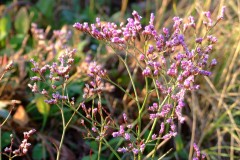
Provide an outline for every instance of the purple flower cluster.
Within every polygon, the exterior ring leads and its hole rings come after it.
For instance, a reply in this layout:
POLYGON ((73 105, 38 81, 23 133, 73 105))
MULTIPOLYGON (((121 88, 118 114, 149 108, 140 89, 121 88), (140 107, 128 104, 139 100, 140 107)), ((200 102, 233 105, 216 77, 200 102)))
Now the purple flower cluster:
POLYGON ((127 119, 128 119, 126 114, 124 112, 123 115, 123 119, 125 123, 125 124, 120 125, 119 130, 120 131, 114 132, 113 131, 112 136, 115 137, 123 137, 124 139, 128 144, 128 146, 126 147, 118 148, 118 150, 116 151, 123 153, 127 152, 131 152, 136 155, 140 152, 142 153, 143 152, 145 148, 145 144, 141 142, 139 143, 134 141, 134 138, 131 138, 132 135, 126 131, 125 132, 125 127, 126 125, 128 129, 132 129, 132 125, 128 125, 127 123, 127 119))
POLYGON ((76 51, 77 50, 66 50, 66 52, 62 54, 58 57, 58 63, 53 61, 52 65, 47 64, 41 67, 40 67, 38 63, 32 59, 30 61, 33 65, 32 71, 39 74, 39 76, 34 76, 30 78, 34 82, 33 86, 32 84, 28 84, 28 85, 32 91, 32 92, 41 94, 48 98, 48 99, 44 101, 49 104, 55 104, 60 100, 68 100, 67 96, 61 95, 56 90, 57 87, 55 83, 60 82, 65 83, 69 78, 69 73, 71 68, 74 61, 73 57, 76 51), (49 80, 51 84, 50 84, 51 88, 53 91, 52 95, 49 94, 47 90, 43 89, 42 91, 40 90, 39 89, 36 82, 38 81, 42 81, 46 83, 50 83, 47 80, 49 80), (49 70, 49 75, 48 73, 49 70))
POLYGON ((84 24, 78 23, 76 23, 72 26, 75 28, 81 31, 85 32, 89 34, 93 37, 99 40, 104 40, 109 41, 116 44, 123 44, 127 42, 131 39, 136 39, 137 35, 142 28, 141 24, 140 22, 141 18, 135 10, 132 14, 134 18, 128 18, 127 21, 128 21, 126 25, 121 24, 121 29, 119 29, 117 25, 114 23, 110 23, 104 24, 100 23, 100 18, 96 18, 96 24, 92 24, 89 26, 90 25, 86 22, 82 23, 84 24))
MULTIPOLYGON (((171 104, 166 104, 164 105, 163 105, 161 110, 160 113, 156 113, 150 114, 150 119, 153 120, 156 118, 162 118, 166 117, 173 107, 171 104)), ((151 107, 150 105, 148 110, 153 112, 157 112, 159 109, 159 105, 157 103, 153 103, 153 104, 151 107)))
POLYGON ((87 74, 90 79, 90 80, 89 84, 85 84, 84 93, 83 97, 85 98, 89 98, 98 93, 105 92, 111 92, 113 91, 115 87, 109 83, 103 81, 103 78, 107 76, 107 72, 101 65, 94 61, 92 61, 91 57, 87 56, 85 62, 84 61, 80 67, 81 67, 80 72, 84 74, 87 74))
POLYGON ((113 132, 112 135, 114 137, 127 137, 126 141, 127 140, 130 140, 130 134, 129 133, 125 133, 124 127, 125 129, 124 125, 120 125, 120 128, 118 132, 113 132))
POLYGON ((146 147, 144 143, 141 144, 141 143, 137 145, 133 144, 134 143, 129 143, 127 147, 124 147, 120 148, 122 147, 118 148, 118 150, 117 151, 121 153, 131 152, 135 155, 138 155, 139 153, 143 153, 143 152, 145 148, 146 147))
POLYGON ((193 148, 195 152, 195 157, 193 157, 193 160, 202 160, 206 159, 206 155, 205 154, 201 154, 200 150, 196 143, 194 143, 193 146, 193 148))
POLYGON ((170 118, 168 119, 167 119, 166 123, 169 124, 170 124, 170 131, 161 138, 163 139, 168 139, 172 137, 175 137, 177 134, 176 130, 176 126, 173 121, 174 120, 170 118))
POLYGON ((94 95, 98 93, 100 93, 106 88, 104 82, 103 84, 102 78, 106 76, 107 73, 105 69, 103 69, 101 65, 99 65, 95 62, 90 62, 88 68, 87 73, 91 80, 89 84, 85 84, 84 93, 83 97, 86 98, 92 97, 94 95))

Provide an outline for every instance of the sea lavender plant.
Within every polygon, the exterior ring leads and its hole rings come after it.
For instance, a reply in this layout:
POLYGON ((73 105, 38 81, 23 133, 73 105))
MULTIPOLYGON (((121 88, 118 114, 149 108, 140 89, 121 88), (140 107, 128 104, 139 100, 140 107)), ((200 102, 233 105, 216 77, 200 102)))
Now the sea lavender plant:
MULTIPOLYGON (((58 58, 58 62, 53 62, 51 65, 47 64, 43 66, 39 66, 41 65, 33 59, 30 60, 34 67, 30 69, 38 75, 30 78, 33 84, 28 84, 29 88, 31 89, 33 93, 37 93, 42 95, 46 98, 45 102, 52 105, 56 105, 59 109, 61 113, 62 117, 63 129, 62 136, 59 147, 58 146, 57 153, 57 159, 59 159, 62 146, 67 126, 68 126, 72 118, 75 114, 75 111, 69 121, 66 122, 63 109, 65 105, 67 105, 71 107, 73 107, 74 103, 74 99, 71 99, 67 96, 66 89, 67 82, 69 78, 69 73, 71 68, 74 61, 73 57, 76 51, 77 50, 70 50, 66 49, 65 53, 61 54, 58 58), (40 82, 42 82, 49 88, 42 88, 42 89, 36 84, 40 82)), ((76 108, 73 108, 76 110, 80 107, 76 108)))
POLYGON ((80 23, 76 23, 72 26, 82 32, 87 33, 96 39, 103 42, 112 48, 116 55, 123 64, 130 79, 133 94, 119 84, 111 80, 106 71, 99 65, 95 62, 86 62, 88 65, 87 74, 90 79, 90 83, 85 85, 83 97, 83 101, 76 105, 72 98, 68 97, 67 90, 69 75, 74 60, 73 56, 76 50, 68 50, 60 56, 57 63, 55 62, 50 65, 41 66, 33 60, 30 61, 33 65, 32 71, 39 75, 31 78, 34 84, 28 84, 32 92, 41 94, 48 98, 44 101, 49 104, 56 105, 61 111, 63 126, 63 133, 57 153, 57 158, 59 160, 66 129, 75 113, 81 117, 81 123, 87 132, 86 138, 94 139, 99 143, 98 150, 98 159, 100 159, 102 150, 102 145, 106 145, 112 152, 109 159, 114 157, 120 159, 121 155, 127 154, 136 159, 147 159, 156 155, 162 145, 177 135, 177 122, 184 123, 185 118, 182 112, 182 108, 186 105, 184 101, 184 97, 187 92, 193 90, 198 90, 200 86, 195 83, 197 76, 210 76, 211 72, 207 69, 216 65, 217 61, 213 59, 209 63, 210 55, 217 40, 218 39, 209 33, 215 25, 223 18, 223 11, 216 21, 212 20, 210 12, 203 13, 207 19, 204 23, 206 30, 205 34, 190 40, 195 42, 194 46, 189 45, 186 40, 185 34, 191 30, 196 30, 194 19, 191 15, 185 23, 180 17, 173 17, 173 24, 172 28, 163 28, 160 33, 154 28, 154 14, 151 14, 149 24, 144 27, 141 23, 141 16, 135 11, 132 12, 133 18, 128 18, 126 24, 121 23, 119 27, 116 23, 101 23, 100 18, 96 18, 96 24, 80 23), (135 104, 137 108, 137 117, 130 117, 124 112, 122 116, 123 122, 117 123, 112 116, 102 104, 102 91, 113 91, 113 87, 109 87, 107 81, 124 92, 135 104), (140 70, 145 81, 144 87, 147 93, 140 100, 138 89, 135 83, 137 72, 132 72, 128 59, 134 60, 136 65, 134 71, 140 70), (74 111, 68 122, 65 122, 65 118, 63 110, 67 106, 74 111), (113 138, 121 137, 116 149, 106 140, 110 136, 113 138), (48 83, 48 89, 40 89, 38 82, 48 83), (145 148, 150 145, 154 143, 154 148, 151 152, 147 152, 145 148), (90 99, 92 102, 92 108, 85 105, 90 99), (125 57, 118 54, 119 50, 124 51, 125 57), (143 118, 148 116, 147 124, 143 122, 143 118), (149 134, 144 138, 144 133, 148 130, 149 134))
MULTIPOLYGON (((223 17, 225 6, 220 14, 216 21, 212 20, 210 11, 203 13, 207 20, 203 22, 206 30, 204 35, 191 40, 196 42, 193 47, 187 44, 185 34, 191 30, 196 30, 195 20, 191 15, 186 23, 179 17, 173 17, 173 28, 165 28, 159 33, 154 27, 154 14, 151 14, 149 24, 144 27, 141 24, 141 16, 135 11, 132 12, 133 18, 128 18, 126 24, 122 23, 118 26, 117 24, 108 22, 104 24, 101 23, 100 18, 96 18, 96 24, 80 23, 75 23, 73 27, 82 32, 89 34, 94 38, 103 42, 112 48, 120 60, 125 66, 129 76, 134 92, 134 96, 129 95, 135 102, 138 109, 138 116, 135 124, 131 124, 131 128, 125 129, 128 124, 120 124, 118 131, 112 133, 112 137, 122 137, 125 141, 127 145, 116 150, 121 153, 132 152, 135 158, 142 159, 144 149, 150 142, 155 141, 155 147, 153 152, 147 154, 144 158, 154 157, 161 141, 169 139, 177 135, 176 126, 176 122, 184 123, 185 118, 182 114, 182 109, 185 105, 184 98, 187 91, 198 90, 200 86, 195 83, 197 76, 210 76, 211 72, 207 69, 216 65, 217 63, 216 59, 212 59, 209 64, 210 53, 211 53, 215 44, 218 39, 209 33, 213 28, 223 17), (142 75, 145 79, 145 87, 148 92, 145 96, 144 101, 140 102, 137 91, 134 77, 129 67, 127 60, 128 56, 132 58, 137 62, 137 67, 141 69, 142 75), (153 125, 142 127, 142 119, 148 108, 149 112, 149 122, 153 125), (157 100, 153 104, 147 107, 150 95, 153 91, 157 94, 157 100), (147 138, 143 138, 142 132, 147 129, 151 130, 147 138), (117 54, 118 49, 126 53, 124 58, 117 54), (156 125, 161 124, 160 130, 156 132, 156 125), (143 44, 138 48, 137 43, 143 44), (149 84, 151 79, 152 85, 149 84)), ((127 91, 117 84, 113 82, 107 76, 106 80, 118 87, 126 93, 127 91)))
MULTIPOLYGON (((57 158, 55 159, 60 159, 61 150, 63 143, 66 131, 73 117, 77 114, 82 118, 81 123, 87 131, 86 137, 91 138, 97 139, 100 141, 104 140, 106 145, 105 133, 108 128, 107 126, 112 122, 109 115, 102 107, 101 98, 100 96, 101 92, 111 92, 114 88, 108 83, 103 83, 102 79, 106 74, 106 70, 102 69, 101 65, 99 65, 95 62, 88 62, 88 68, 85 73, 90 77, 91 80, 89 84, 85 85, 83 99, 79 104, 75 104, 75 100, 74 97, 69 97, 67 92, 67 88, 69 81, 70 76, 70 72, 73 66, 74 58, 73 58, 77 50, 70 50, 66 49, 65 53, 60 54, 56 62, 52 62, 52 65, 48 64, 41 66, 41 64, 32 59, 30 61, 34 67, 31 70, 36 73, 36 76, 31 77, 30 80, 33 82, 28 84, 28 85, 32 92, 36 94, 40 94, 45 97, 45 103, 57 106, 61 112, 63 129, 61 138, 60 143, 57 149, 57 158), (96 109, 93 102, 93 107, 88 109, 85 106, 84 102, 91 98, 94 99, 95 95, 99 96, 98 106, 96 109), (68 107, 73 110, 73 112, 69 120, 67 122, 64 113, 64 107, 68 107), (97 119, 97 114, 99 114, 101 118, 100 124, 97 119), (90 130, 85 124, 86 122, 92 126, 90 130), (85 115, 78 111, 80 107, 85 114, 85 115), (41 88, 41 83, 45 84, 46 88, 41 88), (109 116, 103 117, 103 112, 109 116)), ((112 148, 110 149, 114 152, 112 148)))

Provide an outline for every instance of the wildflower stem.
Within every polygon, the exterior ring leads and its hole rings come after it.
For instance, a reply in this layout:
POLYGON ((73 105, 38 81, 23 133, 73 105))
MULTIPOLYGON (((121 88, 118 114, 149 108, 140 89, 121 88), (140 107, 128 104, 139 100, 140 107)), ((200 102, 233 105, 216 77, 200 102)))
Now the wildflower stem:
POLYGON ((158 159, 159 160, 163 159, 163 158, 173 150, 173 148, 170 148, 167 152, 158 159))
MULTIPOLYGON (((64 103, 62 99, 61 107, 59 107, 60 109, 61 114, 62 118, 62 123, 63 129, 61 138, 59 146, 57 153, 57 157, 56 160, 59 160, 60 158, 61 151, 63 143, 65 136, 66 130, 67 126, 66 128, 66 123, 63 108, 64 110, 64 103)), ((66 86, 65 81, 62 85, 62 94, 64 97, 64 94, 66 86)))
MULTIPOLYGON (((90 124, 92 123, 89 119, 84 116, 84 115, 77 111, 79 109, 76 109, 70 105, 69 108, 70 106, 70 110, 71 109, 78 115, 90 124)), ((78 107, 79 108, 82 103, 80 103, 78 107)))
MULTIPOLYGON (((146 77, 145 79, 146 87, 146 91, 147 93, 144 99, 144 101, 140 110, 139 109, 138 122, 141 122, 137 124, 140 125, 141 125, 142 113, 145 107, 146 102, 148 97, 148 82, 146 77)), ((141 126, 139 126, 138 133, 139 138, 141 134, 141 126)), ((142 159, 142 155, 140 152, 138 155, 138 160, 141 160, 142 159)))
POLYGON ((61 149, 62 147, 65 135, 66 129, 65 119, 64 114, 63 108, 61 108, 60 111, 61 111, 62 119, 63 129, 61 139, 57 153, 57 157, 56 160, 59 160, 60 158, 61 149))
POLYGON ((143 102, 141 109, 142 111, 144 108, 144 107, 146 104, 148 97, 149 93, 148 88, 149 90, 148 85, 148 79, 145 77, 146 91, 146 95, 143 102))
POLYGON ((100 160, 101 155, 102 143, 102 138, 104 123, 104 121, 102 113, 102 108, 101 104, 102 104, 101 100, 101 96, 99 92, 98 94, 99 100, 98 104, 99 103, 98 109, 99 109, 101 120, 101 128, 99 136, 99 141, 98 156, 98 160, 100 160))
POLYGON ((134 92, 137 105, 139 110, 140 110, 140 107, 137 93, 134 81, 133 82, 132 76, 130 72, 129 68, 125 61, 124 59, 123 61, 123 58, 119 56, 118 56, 120 60, 124 63, 125 66, 129 75, 130 80, 132 84, 134 92))
POLYGON ((76 112, 78 112, 79 107, 80 109, 80 104, 75 111, 74 109, 74 112, 66 124, 65 128, 66 126, 66 129, 69 125, 74 116, 75 116, 76 112))
POLYGON ((112 48, 115 52, 115 53, 118 57, 123 63, 127 70, 130 80, 132 84, 135 96, 135 99, 139 110, 140 110, 140 106, 137 93, 134 81, 133 80, 131 73, 128 66, 126 62, 122 57, 117 54, 113 47, 111 45, 112 48))
MULTIPOLYGON (((155 127, 157 122, 157 118, 156 118, 153 123, 152 127, 146 141, 146 144, 148 142, 153 133, 153 131, 155 127)), ((157 97, 158 97, 158 101, 160 102, 160 98, 158 89, 155 81, 153 75, 152 77, 153 81, 155 89, 156 89, 157 97)), ((166 96, 161 105, 160 104, 158 110, 160 110, 162 106, 165 102, 166 101, 168 96, 166 96)))
MULTIPOLYGON (((124 61, 126 60, 121 59, 123 58, 118 55, 119 59, 123 62, 126 68, 129 75, 130 81, 131 81, 135 96, 136 102, 136 103, 138 107, 139 113, 141 109, 139 102, 137 93, 135 84, 134 82, 128 66, 126 62, 124 61)), ((137 131, 138 135, 137 139, 140 140, 141 126, 141 117, 139 117, 138 120, 138 133, 137 131)))
POLYGON ((8 119, 11 115, 13 108, 14 110, 14 105, 13 107, 10 111, 8 115, 4 121, 0 124, 0 128, 1 130, 2 126, 6 123, 8 119))
POLYGON ((156 154, 157 147, 160 141, 161 137, 159 137, 159 140, 158 138, 154 148, 152 156, 152 160, 155 156, 155 152, 156 154))
POLYGON ((133 96, 126 91, 126 90, 116 83, 112 81, 109 77, 108 77, 104 79, 111 83, 117 87, 121 90, 132 99, 135 100, 133 96))
POLYGON ((109 148, 112 152, 117 158, 118 160, 122 160, 121 159, 117 153, 109 144, 105 138, 103 137, 102 139, 105 143, 108 148, 109 146, 109 148))
POLYGON ((100 160, 101 154, 102 142, 100 141, 102 141, 100 137, 100 139, 98 151, 98 160, 100 160))
MULTIPOLYGON (((155 127, 158 119, 156 118, 155 118, 152 126, 149 134, 147 138, 146 143, 148 142, 153 133, 155 127)), ((169 95, 168 94, 162 102, 160 106, 158 107, 161 108, 163 106, 167 99, 168 99, 169 95)))
MULTIPOLYGON (((163 140, 160 144, 157 145, 156 143, 156 150, 157 150, 161 147, 170 140, 168 139, 163 140)), ((150 155, 154 154, 154 151, 153 149, 150 153, 145 156, 143 160, 147 160, 152 156, 150 155)))

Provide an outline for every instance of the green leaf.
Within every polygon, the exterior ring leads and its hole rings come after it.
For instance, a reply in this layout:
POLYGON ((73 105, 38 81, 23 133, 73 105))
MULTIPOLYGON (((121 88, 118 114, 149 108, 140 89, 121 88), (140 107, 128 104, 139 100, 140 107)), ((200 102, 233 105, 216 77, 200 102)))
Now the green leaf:
POLYGON ((40 143, 39 143, 34 146, 32 154, 32 158, 35 160, 40 160, 48 158, 47 157, 46 147, 45 147, 40 143))
POLYGON ((39 0, 36 6, 38 7, 38 8, 44 16, 48 18, 52 18, 53 16, 53 9, 55 1, 56 0, 39 0))
POLYGON ((25 36, 23 35, 25 34, 18 34, 14 35, 10 40, 10 43, 13 49, 14 48, 18 48, 16 47, 21 46, 22 42, 23 41, 25 36))
POLYGON ((36 105, 37 107, 39 112, 44 115, 48 115, 50 110, 50 108, 49 103, 48 105, 45 101, 44 103, 45 98, 42 96, 38 96, 36 99, 36 105))
POLYGON ((30 19, 26 8, 24 7, 22 7, 17 13, 16 17, 15 18, 14 26, 17 32, 21 34, 26 34, 28 32, 30 25, 30 19))
POLYGON ((9 16, 5 16, 1 18, 0 21, 0 40, 4 39, 7 35, 8 34, 11 27, 10 19, 9 16))
POLYGON ((96 153, 94 154, 93 154, 89 156, 85 156, 81 159, 84 160, 96 160, 98 156, 98 154, 96 153))
POLYGON ((181 156, 181 159, 187 159, 188 157, 188 155, 185 149, 184 148, 184 144, 181 136, 179 135, 177 135, 174 139, 176 146, 176 151, 178 154, 180 158, 181 156))
POLYGON ((182 139, 180 135, 178 135, 174 138, 176 146, 176 150, 179 151, 183 149, 183 143, 182 139))
POLYGON ((94 141, 91 141, 90 144, 90 148, 93 150, 97 151, 98 149, 98 142, 94 141))
POLYGON ((44 103, 45 98, 42 96, 38 96, 36 99, 36 105, 39 112, 43 115, 43 118, 42 131, 44 127, 45 127, 49 113, 50 109, 49 103, 48 105, 45 101, 44 103))
MULTIPOLYGON (((113 147, 114 146, 119 145, 119 142, 123 142, 125 140, 121 137, 115 137, 117 138, 113 138, 108 141, 109 145, 113 147)), ((103 150, 109 149, 106 145, 104 146, 103 146, 101 151, 105 151, 103 150)))
POLYGON ((115 138, 110 139, 108 143, 110 144, 108 145, 118 144, 121 139, 124 139, 120 137, 117 137, 115 138))
POLYGON ((0 139, 1 141, 2 149, 0 150, 3 150, 3 148, 9 145, 11 141, 10 134, 13 134, 10 132, 3 132, 3 134, 2 134, 0 139))
POLYGON ((89 41, 90 40, 86 39, 84 40, 83 40, 79 43, 77 47, 79 52, 83 52, 84 48, 88 43, 89 45, 89 41))
POLYGON ((74 96, 74 94, 76 94, 80 92, 80 94, 83 94, 79 91, 82 91, 84 87, 84 83, 82 82, 78 82, 74 83, 70 85, 69 84, 68 91, 69 94, 67 95, 70 97, 74 96))

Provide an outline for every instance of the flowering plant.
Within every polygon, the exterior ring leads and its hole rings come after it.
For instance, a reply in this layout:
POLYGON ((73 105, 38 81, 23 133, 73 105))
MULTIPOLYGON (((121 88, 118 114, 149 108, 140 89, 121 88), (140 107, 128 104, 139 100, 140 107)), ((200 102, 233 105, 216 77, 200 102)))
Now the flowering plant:
MULTIPOLYGON (((173 18, 173 24, 172 28, 163 28, 161 33, 158 33, 154 26, 154 14, 151 14, 150 20, 148 25, 143 27, 141 23, 141 16, 135 11, 132 12, 133 18, 128 18, 126 24, 122 23, 118 26, 117 24, 108 22, 103 24, 98 17, 95 24, 82 23, 76 23, 72 26, 80 31, 88 34, 112 48, 119 60, 124 66, 129 77, 130 83, 127 90, 118 83, 114 82, 103 67, 96 62, 91 62, 87 61, 88 68, 85 72, 90 77, 90 83, 85 85, 83 99, 79 104, 75 104, 74 98, 68 96, 67 89, 68 81, 76 50, 68 50, 58 58, 59 63, 54 62, 50 65, 39 66, 39 64, 33 60, 30 62, 35 66, 31 70, 39 75, 31 78, 34 83, 29 85, 33 92, 43 94, 47 99, 44 101, 49 104, 56 105, 61 111, 63 127, 63 131, 61 141, 57 151, 57 159, 59 159, 62 146, 66 130, 72 119, 75 114, 81 116, 81 124, 86 130, 85 138, 93 139, 98 142, 98 150, 97 154, 99 160, 104 150, 102 146, 104 145, 111 150, 110 158, 114 157, 118 159, 125 156, 133 157, 135 159, 147 159, 151 157, 160 156, 162 159, 170 150, 163 154, 159 149, 173 137, 177 136, 177 123, 184 123, 185 118, 182 112, 182 108, 186 105, 184 102, 184 97, 187 91, 198 90, 200 86, 195 83, 197 76, 211 76, 209 69, 217 64, 216 59, 209 60, 214 46, 218 39, 209 33, 218 22, 223 19, 224 7, 216 22, 212 20, 210 12, 203 12, 207 20, 203 22, 206 30, 205 34, 200 36, 194 35, 195 46, 191 46, 186 42, 187 37, 184 35, 192 30, 196 32, 196 27, 194 19, 191 15, 186 22, 182 19, 178 17, 173 18), (124 97, 129 98, 137 109, 132 109, 136 112, 135 116, 128 115, 124 111, 120 122, 113 118, 108 109, 103 104, 102 97, 102 92, 113 92, 116 88, 124 92, 124 97), (141 95, 137 85, 138 77, 142 77, 146 83, 141 84, 145 94, 141 95), (63 111, 65 107, 69 107, 73 112, 71 117, 67 122, 63 111), (38 86, 37 82, 43 82, 49 85, 49 90, 42 89, 38 86), (108 141, 109 137, 118 138, 119 142, 113 145, 108 141), (152 151, 145 149, 153 145, 152 151), (88 105, 91 100, 93 105, 88 105), (118 52, 124 52, 123 56, 118 52), (137 74, 141 71, 141 75, 137 74)), ((200 154, 199 149, 195 143, 193 146, 196 153, 195 159, 204 159, 206 156, 200 154)))

